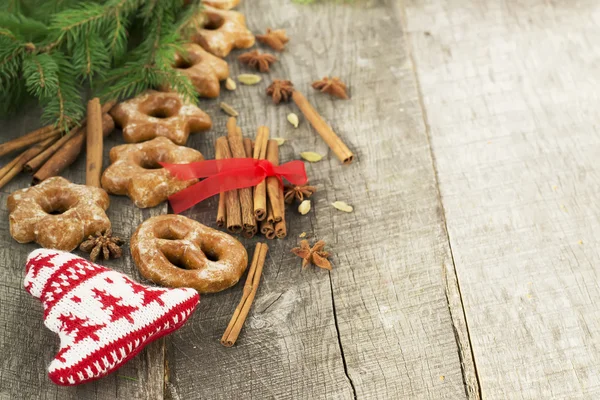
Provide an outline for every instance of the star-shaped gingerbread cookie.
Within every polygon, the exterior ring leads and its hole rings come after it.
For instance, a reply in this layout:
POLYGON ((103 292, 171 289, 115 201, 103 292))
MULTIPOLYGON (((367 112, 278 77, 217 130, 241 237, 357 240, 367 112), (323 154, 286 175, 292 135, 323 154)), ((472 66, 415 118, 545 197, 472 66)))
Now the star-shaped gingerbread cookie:
POLYGON ((149 90, 132 99, 128 100, 117 105, 110 112, 116 123, 122 127, 124 139, 129 143, 136 143, 152 139, 161 136, 165 137, 180 145, 185 145, 190 133, 208 130, 212 127, 212 122, 210 117, 196 105, 186 102, 178 93, 168 93, 149 90))
POLYGON ((126 195, 131 198, 135 205, 140 208, 154 207, 166 200, 171 195, 197 182, 197 179, 185 180, 180 180, 170 174, 168 170, 161 167, 160 162, 176 164, 196 162, 205 160, 200 152, 194 149, 182 146, 178 146, 166 138, 159 137, 146 142, 135 144, 126 144, 114 147, 110 150, 110 157, 111 165, 104 171, 101 181, 102 186, 108 193, 118 195, 126 195))
POLYGON ((184 46, 185 53, 182 54, 176 53, 174 68, 190 78, 200 97, 215 98, 219 96, 220 92, 220 81, 225 80, 229 75, 229 68, 227 62, 211 54, 198 45, 193 43, 189 43, 184 46))
POLYGON ((221 9, 228 10, 235 8, 240 2, 240 0, 204 0, 203 3, 210 6, 221 9))
POLYGON ((191 41, 200 45, 205 49, 216 56, 224 58, 235 48, 247 48, 252 47, 255 43, 255 37, 247 28, 244 15, 235 11, 222 10, 206 5, 196 18, 197 25, 204 27, 197 30, 193 31, 189 38, 191 41))

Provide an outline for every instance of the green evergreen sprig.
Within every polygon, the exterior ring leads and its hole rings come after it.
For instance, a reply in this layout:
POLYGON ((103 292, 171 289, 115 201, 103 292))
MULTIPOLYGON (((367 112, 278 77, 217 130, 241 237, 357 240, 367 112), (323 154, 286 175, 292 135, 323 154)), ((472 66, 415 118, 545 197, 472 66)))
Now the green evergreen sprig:
POLYGON ((64 129, 81 119, 85 110, 82 94, 89 85, 93 96, 100 95, 104 100, 131 97, 151 87, 169 86, 190 100, 195 99, 196 91, 189 79, 172 68, 175 53, 182 50, 183 42, 179 32, 190 23, 201 8, 200 0, 184 7, 184 0, 104 0, 79 2, 74 0, 49 1, 45 0, 9 0, 0 6, 0 112, 6 113, 12 111, 28 97, 36 98, 44 110, 42 118, 44 122, 56 124, 64 129))

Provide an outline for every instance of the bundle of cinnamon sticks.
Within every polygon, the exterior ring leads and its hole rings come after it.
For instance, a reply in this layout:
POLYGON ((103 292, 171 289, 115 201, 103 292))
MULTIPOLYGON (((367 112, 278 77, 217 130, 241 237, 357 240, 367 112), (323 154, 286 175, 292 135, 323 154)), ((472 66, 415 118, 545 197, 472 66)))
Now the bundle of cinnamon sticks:
MULTIPOLYGON (((37 184, 44 180, 59 174, 76 160, 84 147, 86 135, 87 117, 76 126, 72 126, 68 132, 64 132, 53 126, 47 126, 0 145, 0 157, 23 149, 19 155, 0 169, 0 188, 4 186, 22 171, 33 173, 33 184, 37 184)), ((102 132, 104 137, 114 130, 114 122, 108 111, 114 106, 115 102, 107 102, 102 108, 102 132)))
MULTIPOLYGON (((240 233, 245 237, 250 238, 260 231, 267 239, 284 238, 287 234, 283 192, 283 188, 276 177, 269 177, 253 188, 246 188, 224 192, 220 194, 216 224, 220 227, 226 227, 230 233, 240 233)), ((231 117, 227 123, 227 136, 218 138, 216 142, 216 159, 241 158, 268 159, 274 165, 279 165, 279 150, 277 142, 269 139, 269 129, 264 126, 259 127, 255 141, 248 138, 244 138, 235 118, 231 117)))

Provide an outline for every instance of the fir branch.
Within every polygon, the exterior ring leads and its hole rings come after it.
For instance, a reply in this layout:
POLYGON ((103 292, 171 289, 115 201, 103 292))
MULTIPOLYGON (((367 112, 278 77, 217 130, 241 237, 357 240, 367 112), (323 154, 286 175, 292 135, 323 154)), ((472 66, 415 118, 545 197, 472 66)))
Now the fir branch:
POLYGON ((5 12, 0 12, 0 27, 5 30, 9 31, 12 35, 17 37, 24 41, 29 42, 38 41, 43 38, 48 34, 48 27, 44 24, 34 19, 29 18, 21 14, 17 13, 12 14, 5 12))
POLYGON ((73 65, 79 77, 84 78, 88 78, 91 82, 94 75, 96 75, 101 78, 105 75, 105 71, 110 68, 110 56, 106 48, 103 40, 99 37, 93 34, 90 34, 85 36, 79 46, 77 46, 73 52, 73 65))
POLYGON ((10 31, 6 29, 0 28, 0 89, 5 90, 7 85, 18 77, 23 58, 25 53, 26 43, 15 35, 10 31))
POLYGON ((59 67, 54 58, 47 54, 28 54, 23 61, 23 76, 27 90, 32 95, 39 98, 45 98, 54 95, 59 89, 58 81, 59 83, 58 73, 59 67))
POLYGON ((95 3, 83 3, 72 9, 68 9, 54 16, 50 25, 51 29, 56 32, 55 38, 42 49, 42 51, 49 51, 69 40, 72 44, 83 38, 87 34, 94 33, 101 37, 105 37, 106 32, 111 24, 108 22, 117 15, 121 18, 127 18, 131 13, 137 9, 142 0, 113 0, 103 6, 95 3))
POLYGON ((23 81, 17 80, 4 88, 0 87, 2 90, 2 94, 0 97, 0 115, 7 115, 16 112, 19 106, 25 101, 27 93, 25 89, 23 81))
POLYGON ((20 0, 5 0, 4 4, 0 4, 0 10, 3 11, 10 13, 21 13, 22 11, 21 4, 20 0))
POLYGON ((104 92, 102 96, 105 99, 121 98, 134 96, 150 88, 157 87, 169 87, 178 92, 188 101, 194 101, 197 93, 189 78, 172 68, 175 53, 182 50, 183 41, 176 31, 176 17, 173 5, 181 4, 182 0, 165 0, 165 1, 148 3, 142 14, 153 22, 148 28, 147 36, 131 54, 130 60, 121 68, 114 70, 105 83, 111 82, 113 85, 106 85, 109 89, 104 92), (144 15, 150 12, 152 16, 144 15))
POLYGON ((28 15, 40 21, 49 22, 52 16, 69 8, 74 7, 82 1, 80 0, 51 0, 53 1, 22 0, 24 8, 28 11, 28 15))
POLYGON ((77 74, 68 58, 62 54, 57 52, 53 56, 57 60, 58 72, 57 89, 55 95, 40 98, 40 102, 44 109, 42 116, 42 120, 46 123, 54 123, 63 130, 67 130, 69 126, 77 123, 82 117, 84 112, 83 101, 79 92, 79 87, 77 83, 77 74))
POLYGON ((103 84, 103 97, 113 99, 133 96, 149 88, 169 87, 189 100, 194 100, 197 93, 190 80, 172 66, 176 51, 182 51, 182 30, 196 27, 201 21, 202 0, 193 0, 184 8, 184 0, 55 0, 5 0, 0 6, 0 109, 7 109, 23 100, 27 94, 37 99, 44 110, 43 119, 64 128, 80 119, 84 110, 81 94, 85 84, 95 82, 99 78, 103 84), (140 30, 140 39, 136 40, 135 32, 140 30), (5 1, 10 1, 10 8, 5 1))
POLYGON ((108 50, 112 59, 117 59, 123 56, 126 51, 127 43, 127 35, 128 19, 121 16, 119 10, 115 8, 113 12, 114 16, 112 23, 108 28, 112 33, 107 36, 107 40, 106 47, 108 50))
POLYGON ((203 5, 202 0, 196 0, 191 2, 183 13, 180 17, 176 27, 177 32, 183 37, 190 37, 189 30, 195 30, 200 29, 199 20, 203 19, 198 17, 202 15, 203 5))

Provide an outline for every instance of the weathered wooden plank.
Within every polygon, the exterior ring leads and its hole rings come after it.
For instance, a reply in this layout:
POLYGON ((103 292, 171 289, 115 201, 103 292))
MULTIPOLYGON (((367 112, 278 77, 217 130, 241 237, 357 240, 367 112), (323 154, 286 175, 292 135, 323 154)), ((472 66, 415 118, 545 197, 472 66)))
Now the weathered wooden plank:
MULTIPOLYGON (((272 135, 289 139, 281 149, 283 161, 297 159, 299 151, 317 151, 327 156, 321 163, 306 166, 312 183, 320 188, 314 199, 313 212, 303 217, 290 209, 288 239, 270 242, 271 249, 257 301, 235 348, 225 349, 218 342, 241 294, 241 285, 220 294, 203 296, 199 308, 187 327, 171 336, 167 349, 170 376, 167 387, 172 399, 287 398, 465 398, 466 394, 446 291, 446 268, 453 269, 441 213, 433 168, 411 63, 403 39, 403 27, 394 1, 357 2, 350 6, 328 1, 306 7, 289 1, 259 0, 242 4, 252 31, 259 32, 270 26, 287 28, 292 40, 263 83, 253 87, 240 86, 235 93, 223 93, 221 100, 233 105, 240 113, 239 122, 245 133, 254 135, 257 126, 264 123, 272 128, 272 135), (263 92, 271 77, 290 78, 358 154, 356 163, 343 167, 304 119, 296 130, 284 118, 291 110, 299 114, 293 105, 272 106, 263 92), (303 230, 312 238, 324 238, 333 254, 334 272, 300 268, 300 261, 289 253, 303 230), (339 76, 350 85, 352 100, 344 102, 314 92, 309 83, 331 73, 339 76), (343 200, 355 205, 355 213, 345 215, 329 206, 334 200, 343 200)), ((217 110, 216 102, 202 101, 201 105, 214 117, 216 128, 206 136, 195 136, 191 142, 210 158, 215 137, 224 133, 226 116, 217 110)), ((199 205, 187 214, 210 226, 214 226, 216 199, 199 205)), ((239 52, 229 57, 233 75, 246 70, 233 60, 239 52)), ((243 241, 251 250, 253 241, 243 241)))
POLYGON ((600 34, 600 4, 596 1, 551 2, 545 1, 506 2, 463 0, 447 2, 409 0, 406 12, 427 116, 446 218, 483 397, 491 399, 596 398, 600 396, 600 352, 596 343, 600 340, 598 266, 600 262, 598 204, 600 165, 600 135, 597 128, 600 105, 597 92, 600 81, 600 48, 595 40, 600 34))
MULTIPOLYGON (((46 367, 52 359, 58 347, 58 337, 43 326, 41 303, 23 290, 24 267, 27 254, 38 246, 34 244, 22 245, 13 240, 9 235, 6 199, 12 191, 29 185, 31 177, 23 174, 1 190, 0 199, 0 297, 0 355, 0 398, 13 399, 111 399, 115 398, 132 399, 161 399, 163 395, 164 377, 164 341, 160 340, 150 345, 138 355, 115 373, 98 381, 72 388, 55 386, 47 377, 46 367)), ((137 209, 128 198, 111 196, 111 204, 107 212, 112 222, 114 233, 128 240, 139 223, 150 216, 166 213, 167 204, 148 210, 137 209)), ((34 111, 18 116, 11 120, 2 122, 3 130, 1 142, 25 133, 39 125, 39 115, 34 111)), ((124 258, 117 260, 112 260, 103 264, 138 279, 139 275, 125 245, 124 258)), ((85 183, 85 155, 82 155, 75 164, 66 171, 64 176, 76 183, 85 183)), ((122 142, 120 131, 115 131, 105 143, 105 165, 108 165, 108 153, 111 147, 122 142)), ((4 157, 0 164, 4 164, 11 157, 4 157)))

